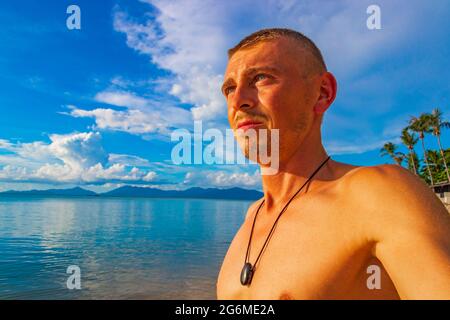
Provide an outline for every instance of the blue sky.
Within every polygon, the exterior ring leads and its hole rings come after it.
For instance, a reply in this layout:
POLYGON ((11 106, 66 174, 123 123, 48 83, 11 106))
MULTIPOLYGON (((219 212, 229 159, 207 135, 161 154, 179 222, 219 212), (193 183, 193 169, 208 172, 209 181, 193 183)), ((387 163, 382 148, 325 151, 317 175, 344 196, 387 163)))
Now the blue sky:
MULTIPOLYGON (((390 163, 389 159, 380 157, 379 150, 386 141, 399 142, 398 135, 410 117, 439 107, 449 119, 449 104, 450 81, 448 76, 450 51, 450 3, 446 1, 376 1, 381 9, 381 30, 368 30, 366 9, 374 1, 230 1, 155 1, 151 0, 47 1, 3 1, 0 5, 0 189, 61 188, 80 186, 98 191, 107 190, 125 184, 184 189, 191 186, 260 188, 260 177, 256 165, 174 165, 171 161, 171 151, 175 143, 170 141, 170 131, 176 128, 192 129, 194 120, 202 120, 205 126, 225 130, 227 126, 225 102, 219 90, 227 60, 225 51, 246 35, 263 27, 290 27, 311 37, 321 49, 329 69, 337 77, 339 90, 337 99, 325 116, 322 132, 325 147, 335 160, 360 165, 390 163), (81 30, 68 30, 66 26, 66 8, 73 3, 81 8, 81 30)), ((442 141, 445 147, 450 147, 449 132, 443 131, 442 141)), ((437 148, 434 138, 426 139, 427 148, 437 148)))

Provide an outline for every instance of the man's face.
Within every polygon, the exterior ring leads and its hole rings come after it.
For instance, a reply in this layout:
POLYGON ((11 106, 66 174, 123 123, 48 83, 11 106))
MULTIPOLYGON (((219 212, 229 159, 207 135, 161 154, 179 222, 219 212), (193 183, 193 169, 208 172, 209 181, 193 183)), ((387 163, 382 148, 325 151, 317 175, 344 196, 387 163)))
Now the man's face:
MULTIPOLYGON (((311 57, 292 40, 287 38, 279 39, 261 42, 255 46, 237 51, 231 58, 226 69, 222 91, 227 101, 228 109, 228 119, 231 127, 235 132, 239 127, 243 130, 252 129, 258 131, 258 129, 279 129, 279 152, 280 162, 292 155, 304 139, 312 126, 314 118, 313 107, 319 95, 320 86, 319 73, 311 71, 311 57), (248 126, 240 126, 247 120, 256 122, 248 126)), ((244 149, 247 157, 248 149, 244 149)))

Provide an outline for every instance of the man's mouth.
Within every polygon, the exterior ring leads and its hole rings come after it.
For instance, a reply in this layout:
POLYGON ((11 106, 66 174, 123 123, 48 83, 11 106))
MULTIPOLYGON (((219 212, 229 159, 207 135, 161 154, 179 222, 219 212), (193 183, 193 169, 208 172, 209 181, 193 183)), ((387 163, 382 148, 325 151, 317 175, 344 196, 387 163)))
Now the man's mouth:
POLYGON ((246 130, 254 128, 258 126, 262 125, 262 122, 258 122, 253 120, 243 120, 237 124, 237 129, 242 129, 240 130, 246 131, 246 130))

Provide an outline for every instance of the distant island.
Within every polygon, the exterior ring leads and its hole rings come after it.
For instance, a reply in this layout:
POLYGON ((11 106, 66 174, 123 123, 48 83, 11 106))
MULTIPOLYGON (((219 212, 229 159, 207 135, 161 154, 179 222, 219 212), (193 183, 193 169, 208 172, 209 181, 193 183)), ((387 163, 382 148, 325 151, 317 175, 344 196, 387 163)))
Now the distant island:
POLYGON ((157 198, 189 198, 212 199, 247 200, 255 200, 260 199, 263 195, 263 193, 259 191, 240 188, 219 189, 217 188, 203 188, 195 187, 184 190, 163 190, 155 188, 128 186, 123 186, 104 193, 98 193, 78 187, 67 189, 30 190, 24 191, 19 191, 11 190, 3 192, 0 192, 0 196, 56 196, 109 197, 134 197, 157 198))

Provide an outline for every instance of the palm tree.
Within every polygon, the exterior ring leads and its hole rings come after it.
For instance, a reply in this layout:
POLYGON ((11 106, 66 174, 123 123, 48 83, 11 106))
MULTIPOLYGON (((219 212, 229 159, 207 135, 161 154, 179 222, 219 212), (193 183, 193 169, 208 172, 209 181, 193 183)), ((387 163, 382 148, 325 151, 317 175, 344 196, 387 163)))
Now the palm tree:
POLYGON ((414 147, 418 140, 417 136, 413 133, 410 133, 409 128, 407 127, 402 130, 402 132, 401 137, 400 137, 403 143, 409 150, 410 160, 409 158, 408 164, 412 164, 413 172, 413 173, 417 175, 417 170, 413 153, 414 153, 414 147))
POLYGON ((431 131, 430 126, 429 115, 422 113, 418 118, 416 117, 411 117, 410 122, 409 129, 419 134, 419 137, 421 141, 424 157, 424 159, 429 176, 431 184, 432 185, 434 185, 433 177, 432 176, 428 162, 426 154, 425 144, 424 143, 424 139, 425 133, 430 133, 431 131))
POLYGON ((400 166, 402 166, 402 164, 407 157, 404 153, 400 152, 396 152, 396 153, 393 159, 394 159, 395 162, 400 166))
POLYGON ((443 180, 445 180, 445 173, 443 169, 443 162, 438 152, 434 150, 427 150, 426 152, 427 156, 427 160, 430 166, 430 169, 432 172, 433 177, 435 182, 439 182, 443 180))
POLYGON ((445 170, 447 177, 447 179, 450 183, 450 175, 446 160, 444 154, 440 139, 441 129, 442 128, 450 128, 450 122, 446 121, 443 121, 442 118, 443 112, 437 108, 432 111, 432 112, 429 116, 430 125, 432 129, 432 133, 437 139, 441 157, 442 157, 445 170))
POLYGON ((416 152, 413 150, 411 154, 413 155, 409 157, 408 158, 407 164, 409 170, 412 171, 416 170, 416 174, 419 175, 420 167, 420 162, 416 152))
POLYGON ((380 149, 381 156, 390 156, 397 164, 401 166, 405 158, 405 156, 404 154, 400 152, 396 152, 397 146, 391 142, 387 142, 387 144, 386 142, 381 150, 380 149))

